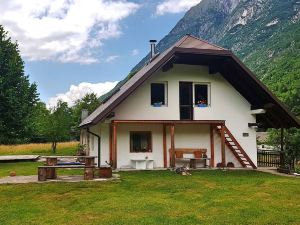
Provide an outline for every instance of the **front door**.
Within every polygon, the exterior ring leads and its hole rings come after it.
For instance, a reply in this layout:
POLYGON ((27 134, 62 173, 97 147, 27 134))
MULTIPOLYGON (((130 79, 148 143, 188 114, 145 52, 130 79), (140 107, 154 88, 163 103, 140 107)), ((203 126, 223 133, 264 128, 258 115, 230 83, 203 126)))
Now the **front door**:
POLYGON ((180 120, 193 120, 193 104, 192 85, 193 87, 192 82, 179 82, 179 96, 180 114, 180 120))

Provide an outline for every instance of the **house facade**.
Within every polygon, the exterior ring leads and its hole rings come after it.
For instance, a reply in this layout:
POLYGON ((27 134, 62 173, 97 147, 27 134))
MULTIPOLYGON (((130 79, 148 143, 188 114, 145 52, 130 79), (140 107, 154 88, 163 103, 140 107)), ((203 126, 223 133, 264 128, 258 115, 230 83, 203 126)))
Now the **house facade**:
POLYGON ((81 143, 86 144, 90 155, 98 156, 98 164, 103 165, 109 163, 115 168, 149 168, 166 168, 179 166, 193 159, 196 167, 206 163, 211 167, 232 165, 236 167, 257 168, 257 158, 256 133, 258 128, 285 128, 295 126, 299 126, 299 122, 254 76, 230 51, 191 36, 187 35, 162 54, 153 54, 150 62, 141 69, 130 79, 117 89, 92 113, 81 122, 81 143), (200 150, 202 155, 196 155, 200 150))

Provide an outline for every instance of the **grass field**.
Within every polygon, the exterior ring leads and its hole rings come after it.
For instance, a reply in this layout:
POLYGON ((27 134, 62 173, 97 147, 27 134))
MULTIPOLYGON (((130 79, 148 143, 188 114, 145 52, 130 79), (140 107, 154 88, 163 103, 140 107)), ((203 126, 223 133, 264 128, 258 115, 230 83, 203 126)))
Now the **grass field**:
MULTIPOLYGON (((40 143, 35 143, 33 144, 10 145, 0 145, 0 155, 27 155, 31 154, 36 155, 53 155, 53 153, 51 149, 51 144, 49 143, 44 143, 38 144, 40 143)), ((57 144, 57 148, 56 155, 74 155, 76 151, 76 149, 79 143, 77 142, 63 142, 57 144)))
MULTIPOLYGON (((121 181, 107 182, 103 183, 95 182, 67 183, 24 184, 16 185, 0 185, 0 224, 10 225, 15 224, 70 224, 74 225, 91 224, 156 224, 242 224, 300 224, 300 179, 281 177, 254 171, 217 171, 198 171, 187 177, 177 175, 170 171, 120 172, 121 181)), ((32 174, 32 170, 37 167, 32 163, 19 164, 25 174, 32 174)), ((6 165, 7 171, 14 165, 6 165)))

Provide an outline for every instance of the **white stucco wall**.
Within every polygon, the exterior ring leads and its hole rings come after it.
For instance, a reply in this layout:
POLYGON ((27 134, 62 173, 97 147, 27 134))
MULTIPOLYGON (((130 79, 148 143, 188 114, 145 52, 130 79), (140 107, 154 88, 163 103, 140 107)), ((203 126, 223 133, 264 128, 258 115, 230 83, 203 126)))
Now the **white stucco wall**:
MULTIPOLYGON (((225 120, 225 124, 239 142, 244 149, 255 164, 257 163, 256 142, 256 131, 248 127, 248 123, 255 123, 255 116, 251 115, 250 104, 223 78, 221 74, 209 74, 207 67, 202 66, 180 65, 175 65, 172 69, 167 72, 157 72, 114 110, 115 114, 114 120, 120 120, 124 119, 131 120, 179 120, 179 81, 185 81, 199 83, 209 83, 211 88, 210 93, 211 93, 210 106, 205 108, 194 107, 194 120, 225 120), (150 83, 161 81, 167 82, 168 89, 167 92, 168 97, 167 102, 167 106, 159 107, 152 107, 150 103, 151 99, 150 90, 150 83), (243 133, 249 133, 249 137, 243 137, 243 133)), ((118 167, 130 165, 129 143, 128 132, 141 129, 145 130, 145 126, 153 132, 153 151, 159 151, 155 157, 155 167, 163 167, 162 138, 162 126, 154 125, 142 125, 142 127, 131 125, 120 125, 118 132, 118 167)), ((201 125, 189 125, 191 126, 176 125, 175 132, 175 147, 186 147, 205 148, 209 149, 208 155, 210 156, 209 137, 209 126, 201 125)), ((103 123, 100 127, 92 129, 98 129, 101 135, 101 164, 109 159, 109 129, 108 124, 103 123)), ((215 163, 221 162, 220 143, 220 139, 219 135, 215 134, 215 163)), ((235 165, 239 165, 230 151, 226 150, 226 162, 232 161, 235 165)), ((170 146, 169 134, 167 134, 168 140, 168 150, 170 146)), ((94 142, 93 150, 97 144, 94 142)))
POLYGON ((163 129, 162 125, 147 125, 147 126, 140 124, 119 124, 117 130, 117 160, 118 168, 134 167, 130 159, 144 159, 147 157, 154 160, 154 167, 163 167, 163 138, 162 133, 163 129), (152 137, 152 152, 146 153, 130 153, 130 131, 151 131, 152 137))

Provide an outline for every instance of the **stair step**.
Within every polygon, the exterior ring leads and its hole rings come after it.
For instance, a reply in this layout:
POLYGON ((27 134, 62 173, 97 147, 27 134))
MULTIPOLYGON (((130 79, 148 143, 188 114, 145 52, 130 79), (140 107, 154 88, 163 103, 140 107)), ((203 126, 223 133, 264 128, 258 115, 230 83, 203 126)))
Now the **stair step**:
MULTIPOLYGON (((245 167, 249 168, 251 167, 255 169, 256 168, 252 161, 249 158, 247 154, 239 144, 238 142, 231 133, 228 128, 224 125, 224 135, 225 143, 227 146, 238 160, 244 168, 245 167)), ((216 126, 215 128, 219 134, 220 135, 222 135, 222 126, 216 126)))

